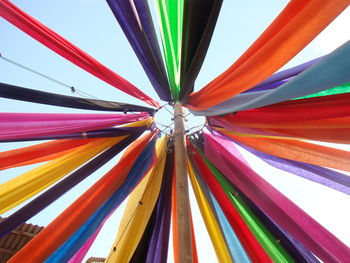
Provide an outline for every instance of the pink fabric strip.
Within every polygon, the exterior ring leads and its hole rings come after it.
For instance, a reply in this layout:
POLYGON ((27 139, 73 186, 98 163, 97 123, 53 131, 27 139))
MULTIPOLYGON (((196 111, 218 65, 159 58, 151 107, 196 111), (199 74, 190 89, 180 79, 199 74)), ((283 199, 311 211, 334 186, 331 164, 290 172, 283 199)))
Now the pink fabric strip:
POLYGON ((64 134, 79 132, 83 132, 100 129, 111 127, 122 124, 143 120, 149 117, 148 113, 132 114, 73 114, 41 113, 0 113, 0 140, 28 138, 42 136, 64 134))
POLYGON ((96 231, 77 252, 68 262, 69 263, 81 263, 92 245, 99 233, 103 226, 105 222, 109 217, 110 216, 109 214, 105 220, 104 220, 100 226, 96 231))
POLYGON ((205 145, 205 154, 216 167, 250 199, 275 221, 279 225, 291 234, 318 257, 325 262, 348 262, 350 255, 350 249, 326 229, 313 219, 286 197, 232 154, 231 147, 229 144, 221 145, 216 135, 204 133, 205 145))
POLYGON ((159 103, 155 101, 132 84, 105 66, 77 47, 35 19, 24 12, 8 0, 2 0, 0 3, 0 15, 9 22, 55 52, 93 75, 108 83, 116 88, 149 104, 156 107, 160 107, 159 103))

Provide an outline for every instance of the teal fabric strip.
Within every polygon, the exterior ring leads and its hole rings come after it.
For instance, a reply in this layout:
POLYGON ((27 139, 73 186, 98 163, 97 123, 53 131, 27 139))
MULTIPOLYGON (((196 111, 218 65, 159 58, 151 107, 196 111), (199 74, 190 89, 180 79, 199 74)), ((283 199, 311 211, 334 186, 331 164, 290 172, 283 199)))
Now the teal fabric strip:
POLYGON ((220 115, 228 113, 257 108, 300 97, 312 94, 332 88, 350 82, 350 40, 343 45, 328 55, 322 60, 303 72, 293 79, 275 89, 271 90, 239 94, 224 102, 215 106, 202 111, 191 111, 195 115, 200 115, 211 116, 220 115))

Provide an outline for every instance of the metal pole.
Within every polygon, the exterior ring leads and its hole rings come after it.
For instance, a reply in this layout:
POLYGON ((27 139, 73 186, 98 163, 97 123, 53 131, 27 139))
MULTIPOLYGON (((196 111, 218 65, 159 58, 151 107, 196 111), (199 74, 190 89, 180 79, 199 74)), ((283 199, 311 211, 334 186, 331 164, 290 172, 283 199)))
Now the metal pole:
POLYGON ((181 103, 175 103, 174 108, 174 120, 175 124, 174 133, 175 155, 176 177, 176 209, 177 219, 178 227, 177 225, 178 254, 178 259, 180 263, 193 263, 192 246, 191 226, 190 215, 190 209, 188 185, 187 174, 186 150, 185 139, 184 116, 183 109, 181 103))

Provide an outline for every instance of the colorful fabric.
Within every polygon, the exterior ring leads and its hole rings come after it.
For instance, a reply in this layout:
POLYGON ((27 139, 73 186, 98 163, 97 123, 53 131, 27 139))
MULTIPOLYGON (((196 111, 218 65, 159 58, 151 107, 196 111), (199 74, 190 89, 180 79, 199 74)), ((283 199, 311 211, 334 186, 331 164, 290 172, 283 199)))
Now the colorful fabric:
POLYGON ((51 105, 56 106, 90 110, 121 112, 148 112, 153 115, 154 109, 146 107, 130 104, 125 103, 108 101, 93 99, 89 99, 63 95, 46 92, 2 83, 0 83, 0 97, 10 99, 29 102, 51 105))
MULTIPOLYGON (((223 102, 228 99, 250 88, 264 80, 284 65, 297 54, 349 5, 349 0, 325 1, 319 0, 304 1, 292 0, 280 14, 264 32, 242 56, 227 70, 199 91, 199 92, 191 94, 187 100, 188 106, 191 110, 202 111, 223 102)), ((297 93, 295 97, 302 96, 297 93)), ((281 101, 286 100, 283 96, 281 101)), ((347 83, 345 81, 341 84, 347 83)), ((234 110, 226 112, 233 112, 234 110)))
POLYGON ((200 111, 194 113, 208 116, 217 115, 257 108, 277 103, 296 98, 332 88, 349 82, 350 78, 347 73, 350 68, 350 63, 348 58, 350 57, 350 40, 340 47, 291 80, 274 89, 240 94, 229 99, 213 107, 200 111))
POLYGON ((187 97, 193 90, 194 83, 196 79, 206 55, 215 26, 221 7, 223 0, 192 0, 190 1, 184 1, 182 37, 181 49, 180 90, 179 99, 181 100, 187 97), (197 11, 201 9, 201 13, 197 11))
POLYGON ((81 146, 65 155, 44 164, 10 180, 0 185, 0 213, 3 213, 18 205, 51 185, 93 157, 119 141, 121 139, 97 139, 85 145, 81 146))
POLYGON ((10 259, 13 262, 23 262, 24 257, 26 262, 42 262, 52 254, 87 220, 120 186, 131 168, 133 164, 152 136, 152 134, 148 134, 135 142, 129 147, 117 165, 113 168, 103 177, 82 195, 71 205, 29 242, 23 249, 10 259), (28 259, 28 249, 31 256, 28 259))
POLYGON ((0 223, 0 238, 28 220, 41 211, 64 194, 76 185, 78 184, 94 172, 105 164, 137 138, 134 134, 133 136, 126 136, 120 137, 116 144, 112 146, 108 149, 84 165, 40 195, 2 221, 0 223))
POLYGON ((88 72, 98 78, 104 81, 118 89, 151 105, 157 107, 161 106, 155 101, 132 84, 111 70, 71 43, 38 21, 21 10, 8 0, 0 1, 0 16, 41 43, 55 52, 88 72))
POLYGON ((157 161, 152 168, 137 187, 130 195, 123 217, 121 221, 116 239, 108 256, 105 262, 129 262, 139 242, 146 227, 148 220, 151 215, 158 198, 164 170, 166 157, 166 146, 168 138, 165 136, 157 142, 156 151, 157 157, 157 161))
POLYGON ((39 136, 43 136, 63 134, 79 132, 84 132, 112 127, 118 125, 143 120, 149 117, 148 113, 132 114, 123 115, 121 114, 71 114, 49 113, 0 113, 0 120, 2 124, 0 128, 0 140, 6 140, 28 138, 39 136))
POLYGON ((147 1, 138 1, 110 0, 106 0, 117 20, 139 60, 144 70, 158 95, 162 100, 171 101, 171 95, 166 73, 161 54, 158 42, 147 1))
POLYGON ((161 33, 163 48, 170 88, 172 97, 172 101, 179 101, 180 85, 181 56, 182 31, 183 29, 183 16, 184 0, 172 0, 168 1, 164 0, 156 0, 155 2, 157 10, 158 17, 161 33))
POLYGON ((217 168, 224 174, 226 178, 239 188, 244 194, 272 219, 297 239, 307 248, 313 252, 317 257, 324 261, 331 262, 338 262, 346 261, 350 254, 350 249, 323 227, 262 178, 236 158, 228 153, 225 148, 216 142, 215 138, 212 134, 204 133, 205 145, 205 153, 217 168))
POLYGON ((220 228, 216 219, 206 199, 195 175, 193 169, 191 165, 188 160, 188 171, 191 182, 192 188, 194 191, 198 205, 200 209, 202 216, 207 228, 215 250, 217 257, 219 262, 225 262, 229 263, 233 261, 220 228))

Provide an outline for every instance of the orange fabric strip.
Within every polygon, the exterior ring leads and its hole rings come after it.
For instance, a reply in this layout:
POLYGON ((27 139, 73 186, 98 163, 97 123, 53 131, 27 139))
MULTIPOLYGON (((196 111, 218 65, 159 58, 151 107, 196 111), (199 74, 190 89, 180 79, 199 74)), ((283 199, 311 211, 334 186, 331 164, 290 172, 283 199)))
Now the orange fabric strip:
POLYGON ((25 262, 30 263, 42 262, 52 254, 57 249, 92 215, 120 186, 124 181, 127 175, 140 153, 155 133, 149 133, 129 146, 128 149, 117 164, 110 171, 91 187, 53 221, 28 243, 16 254, 8 261, 12 263, 16 262, 19 263, 25 262))
POLYGON ((288 5, 270 26, 244 55, 226 71, 198 92, 190 95, 187 101, 188 107, 192 110, 202 110, 211 107, 224 101, 246 90, 262 81, 278 70, 303 49, 309 43, 331 22, 350 4, 350 0, 334 0, 330 1, 318 0, 293 0, 288 5))
POLYGON ((74 139, 70 140, 57 140, 26 147, 8 151, 0 152, 0 170, 32 164, 51 160, 61 156, 78 147, 86 144, 90 142, 95 139, 88 139, 84 140, 80 139, 74 139))
POLYGON ((284 158, 326 167, 328 167, 346 171, 350 171, 350 152, 310 143, 296 140, 278 139, 257 138, 238 136, 232 134, 228 131, 219 130, 220 132, 236 141, 256 150, 276 156, 284 158))

